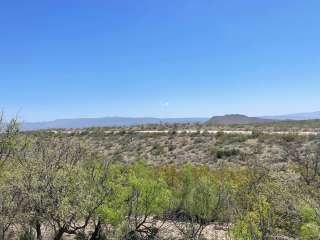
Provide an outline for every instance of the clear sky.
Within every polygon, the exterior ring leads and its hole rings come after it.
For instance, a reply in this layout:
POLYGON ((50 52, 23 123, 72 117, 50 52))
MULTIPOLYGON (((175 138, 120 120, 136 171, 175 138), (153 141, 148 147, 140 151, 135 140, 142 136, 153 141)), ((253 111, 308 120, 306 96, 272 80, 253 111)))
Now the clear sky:
POLYGON ((26 121, 52 120, 58 118, 115 116, 198 117, 229 113, 242 113, 250 115, 266 115, 320 110, 320 0, 129 0, 9 0, 0 2, 0 108, 9 116, 17 114, 26 121))

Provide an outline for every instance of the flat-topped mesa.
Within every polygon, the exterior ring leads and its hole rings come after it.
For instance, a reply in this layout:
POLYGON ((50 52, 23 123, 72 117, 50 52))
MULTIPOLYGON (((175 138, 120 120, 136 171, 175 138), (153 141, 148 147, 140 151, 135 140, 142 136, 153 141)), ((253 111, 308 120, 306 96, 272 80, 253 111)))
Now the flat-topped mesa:
POLYGON ((254 117, 249 117, 245 115, 239 114, 227 114, 229 115, 219 116, 215 116, 208 120, 207 123, 208 124, 218 124, 223 125, 242 124, 250 124, 265 123, 274 122, 275 120, 270 119, 266 119, 254 117))

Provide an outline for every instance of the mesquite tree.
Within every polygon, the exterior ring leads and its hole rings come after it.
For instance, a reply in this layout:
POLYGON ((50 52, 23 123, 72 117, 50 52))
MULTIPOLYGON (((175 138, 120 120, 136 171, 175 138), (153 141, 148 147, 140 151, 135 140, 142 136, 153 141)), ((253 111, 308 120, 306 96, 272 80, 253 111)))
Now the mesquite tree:
POLYGON ((30 224, 36 231, 37 239, 42 239, 42 228, 45 226, 52 226, 54 234, 53 239, 58 240, 62 238, 65 233, 72 234, 77 234, 85 229, 95 215, 96 210, 103 201, 103 194, 97 191, 96 184, 100 184, 99 180, 104 174, 97 173, 99 156, 90 152, 79 144, 69 139, 64 140, 53 138, 45 139, 30 140, 29 144, 20 153, 17 159, 16 178, 14 183, 19 192, 22 197, 21 205, 23 210, 21 214, 23 221, 30 224))

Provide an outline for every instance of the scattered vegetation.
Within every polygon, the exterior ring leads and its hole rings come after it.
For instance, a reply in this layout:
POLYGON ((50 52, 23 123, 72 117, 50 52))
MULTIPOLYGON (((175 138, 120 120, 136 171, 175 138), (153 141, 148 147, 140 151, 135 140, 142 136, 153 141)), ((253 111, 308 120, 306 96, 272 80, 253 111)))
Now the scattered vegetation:
POLYGON ((200 133, 177 133, 175 129, 166 134, 139 134, 126 129, 120 132, 106 133, 104 129, 87 130, 80 133, 51 133, 47 131, 30 133, 19 133, 16 120, 7 124, 0 120, 0 239, 86 239, 90 240, 107 239, 139 240, 146 239, 214 239, 213 232, 223 230, 224 235, 216 238, 247 240, 295 239, 310 240, 320 239, 320 140, 317 136, 279 135, 275 136, 256 132, 250 136, 200 133))

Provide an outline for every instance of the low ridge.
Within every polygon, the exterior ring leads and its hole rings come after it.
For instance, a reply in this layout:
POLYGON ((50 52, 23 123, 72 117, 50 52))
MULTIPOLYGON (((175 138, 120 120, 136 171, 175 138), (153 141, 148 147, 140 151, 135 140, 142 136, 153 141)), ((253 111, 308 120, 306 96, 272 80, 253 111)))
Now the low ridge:
POLYGON ((208 124, 219 124, 223 125, 242 124, 247 124, 262 123, 266 123, 276 121, 271 119, 266 119, 254 117, 249 117, 245 115, 237 114, 228 114, 230 115, 219 116, 215 116, 208 120, 207 123, 208 124))

